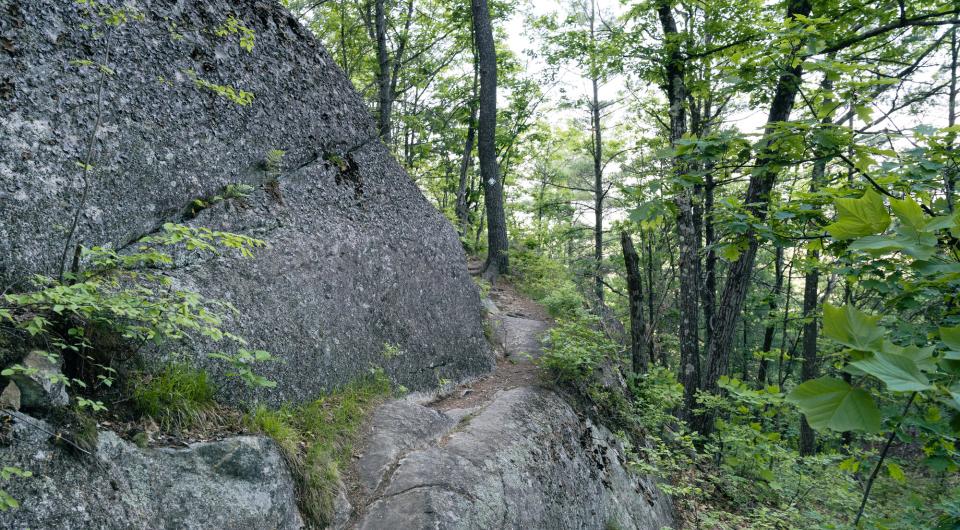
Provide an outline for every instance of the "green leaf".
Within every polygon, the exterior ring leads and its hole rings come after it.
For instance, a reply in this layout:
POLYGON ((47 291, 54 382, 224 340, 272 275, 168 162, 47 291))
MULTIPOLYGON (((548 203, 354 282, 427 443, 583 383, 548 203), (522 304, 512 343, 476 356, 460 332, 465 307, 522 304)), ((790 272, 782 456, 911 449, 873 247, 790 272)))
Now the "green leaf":
POLYGON ((829 377, 822 377, 804 383, 795 388, 785 399, 797 406, 805 416, 811 427, 818 430, 827 429, 838 431, 849 431, 853 430, 871 432, 880 431, 880 413, 872 397, 864 390, 854 387, 840 379, 829 377))
POLYGON ((891 478, 897 482, 901 483, 905 482, 906 478, 902 468, 897 464, 890 461, 887 465, 887 469, 889 474, 891 478))
POLYGON ((905 347, 900 347, 888 341, 884 341, 881 350, 885 353, 904 356, 912 360, 922 372, 933 372, 937 371, 936 360, 933 355, 935 347, 931 346, 922 348, 914 345, 909 345, 905 347))
POLYGON ((904 199, 891 199, 890 204, 893 211, 902 224, 906 225, 915 230, 920 231, 924 230, 927 223, 927 220, 920 205, 909 196, 904 199))
POLYGON ((891 221, 882 199, 876 192, 868 189, 860 199, 845 198, 839 198, 834 201, 837 212, 837 221, 825 227, 831 236, 839 240, 853 239, 870 235, 881 233, 886 230, 891 221))
POLYGON ((950 327, 951 328, 940 327, 939 330, 941 341, 948 346, 951 350, 960 351, 960 326, 950 327))
POLYGON ((900 392, 923 391, 931 388, 930 382, 919 370, 915 362, 905 356, 889 354, 881 352, 876 352, 869 358, 851 363, 854 366, 884 382, 889 390, 900 392))
POLYGON ((876 324, 882 317, 872 316, 858 310, 851 305, 836 307, 829 304, 824 304, 823 329, 826 336, 848 347, 863 351, 873 351, 879 349, 886 330, 876 324))

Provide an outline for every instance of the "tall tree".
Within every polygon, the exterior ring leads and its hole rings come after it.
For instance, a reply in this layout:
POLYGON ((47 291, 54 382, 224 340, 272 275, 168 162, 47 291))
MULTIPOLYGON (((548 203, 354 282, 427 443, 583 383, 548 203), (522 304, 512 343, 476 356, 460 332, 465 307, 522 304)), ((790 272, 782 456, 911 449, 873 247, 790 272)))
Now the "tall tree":
POLYGON ((487 219, 488 251, 484 271, 485 277, 494 278, 509 271, 508 239, 506 225, 503 185, 499 171, 496 147, 497 107, 497 58, 489 8, 486 0, 472 0, 472 11, 480 78, 478 131, 478 152, 487 219))
MULTIPOLYGON (((774 141, 779 133, 779 125, 789 120, 802 79, 803 69, 802 63, 793 59, 797 49, 786 59, 787 63, 779 75, 771 102, 763 137, 743 202, 750 214, 762 222, 766 219, 771 192, 780 169, 780 154, 777 150, 774 141)), ((745 251, 731 264, 717 308, 713 338, 707 346, 707 364, 702 381, 704 391, 716 392, 718 379, 727 371, 735 329, 742 309, 760 242, 755 233, 750 233, 745 251)), ((798 17, 809 17, 812 7, 809 0, 790 0, 787 5, 785 20, 790 24, 798 17)), ((708 413, 695 416, 693 426, 703 434, 712 431, 713 415, 708 413)))
MULTIPOLYGON (((677 219, 680 259, 679 267, 680 287, 679 297, 680 325, 680 378, 685 390, 684 415, 693 409, 700 378, 699 341, 699 321, 700 311, 698 294, 700 290, 699 262, 700 238, 694 206, 694 191, 684 178, 686 170, 681 158, 673 158, 673 176, 679 189, 676 195, 677 219)), ((687 131, 687 102, 688 94, 685 76, 685 62, 680 35, 671 4, 668 0, 662 0, 655 6, 664 36, 665 59, 663 88, 669 107, 669 142, 675 148, 687 131)))
MULTIPOLYGON (((455 212, 458 223, 458 230, 461 236, 465 236, 469 227, 468 182, 468 172, 473 159, 473 155, 476 131, 476 125, 478 106, 479 78, 479 62, 474 38, 473 53, 473 73, 472 96, 469 103, 469 112, 467 129, 461 161, 456 201, 455 212)), ((475 33, 471 29, 471 34, 475 33)))
POLYGON ((622 230, 620 236, 626 271, 628 289, 631 341, 631 358, 633 373, 646 373, 651 359, 647 356, 646 343, 646 324, 644 318, 644 309, 643 292, 640 268, 640 259, 629 234, 622 230))

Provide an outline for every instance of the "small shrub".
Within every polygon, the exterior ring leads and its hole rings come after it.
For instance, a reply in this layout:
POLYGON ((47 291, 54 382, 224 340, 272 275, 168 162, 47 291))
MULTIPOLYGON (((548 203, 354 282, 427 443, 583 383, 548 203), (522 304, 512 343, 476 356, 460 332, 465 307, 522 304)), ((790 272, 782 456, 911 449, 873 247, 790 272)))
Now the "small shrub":
POLYGON ((544 305, 552 317, 579 317, 583 310, 585 302, 569 272, 561 263, 532 251, 517 251, 511 253, 511 273, 513 281, 521 291, 544 305))
POLYGON ((215 387, 206 372, 183 362, 173 362, 158 372, 135 379, 132 390, 132 398, 135 409, 142 415, 151 417, 164 429, 186 429, 204 420, 213 408, 215 387))
POLYGON ((544 297, 540 301, 551 316, 556 317, 575 315, 583 312, 584 302, 583 296, 578 292, 575 286, 572 282, 564 282, 557 286, 544 297))
POLYGON ((598 327, 595 317, 582 316, 576 319, 559 321, 556 326, 549 331, 547 345, 538 362, 556 376, 557 381, 574 381, 589 376, 600 362, 605 358, 616 354, 619 348, 617 344, 609 339, 598 327))

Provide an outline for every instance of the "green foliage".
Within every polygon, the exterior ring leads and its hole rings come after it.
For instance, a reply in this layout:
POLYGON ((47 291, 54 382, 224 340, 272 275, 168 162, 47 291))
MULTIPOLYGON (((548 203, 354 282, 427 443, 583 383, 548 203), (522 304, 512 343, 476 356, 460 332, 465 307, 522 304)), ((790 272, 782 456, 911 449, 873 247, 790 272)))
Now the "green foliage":
MULTIPOLYGON (((34 281, 35 290, 22 293, 6 293, 0 301, 0 326, 8 326, 26 333, 34 341, 55 351, 38 351, 57 364, 63 359, 76 365, 88 365, 95 375, 86 381, 77 378, 61 381, 76 388, 91 391, 112 386, 116 371, 103 356, 107 337, 117 337, 130 346, 150 342, 157 344, 200 336, 215 342, 226 341, 244 345, 244 339, 223 329, 224 314, 235 310, 229 304, 204 298, 197 293, 174 288, 172 278, 163 270, 175 263, 169 251, 182 252, 219 253, 221 248, 231 249, 243 256, 251 256, 254 249, 265 245, 262 241, 242 235, 166 223, 158 233, 142 238, 133 250, 120 252, 108 247, 81 248, 79 261, 84 269, 65 274, 64 282, 38 275, 34 281)), ((77 394, 77 404, 99 410, 105 409, 103 403, 77 394)), ((248 373, 245 379, 253 380, 254 374, 248 373)))
POLYGON ((560 263, 534 251, 511 251, 511 277, 520 290, 544 305, 550 314, 555 317, 574 318, 583 312, 585 302, 566 268, 560 263))
POLYGON ((140 22, 145 21, 145 16, 139 11, 132 7, 126 5, 118 7, 114 7, 108 4, 94 0, 73 0, 77 5, 82 6, 85 12, 89 16, 96 16, 103 20, 108 26, 119 27, 131 21, 140 22))
POLYGON ((187 429, 205 420, 208 413, 213 409, 215 388, 206 372, 187 363, 178 361, 169 363, 155 373, 141 374, 130 381, 130 391, 134 408, 139 414, 153 418, 163 430, 180 430, 187 429))
POLYGON ((231 15, 226 20, 226 21, 214 30, 214 34, 220 37, 225 37, 231 35, 239 35, 239 46, 250 54, 252 52, 255 44, 255 32, 243 24, 241 20, 231 15))
POLYGON ((352 455, 352 447, 356 440, 362 423, 369 412, 391 393, 391 383, 382 371, 377 371, 312 402, 298 406, 285 406, 273 411, 261 405, 248 414, 247 421, 251 428, 273 438, 286 454, 297 480, 301 510, 312 523, 322 528, 330 525, 337 485, 342 471, 348 466, 352 455))
POLYGON ((277 383, 257 374, 254 370, 254 365, 258 363, 268 362, 277 360, 268 352, 263 350, 248 350, 244 348, 239 348, 234 354, 220 353, 213 353, 209 354, 210 358, 216 359, 224 361, 234 370, 225 374, 229 377, 238 377, 250 388, 275 388, 277 383))
POLYGON ((489 296, 492 287, 490 282, 478 276, 474 276, 473 279, 474 283, 476 284, 480 294, 481 298, 485 298, 489 296))
POLYGON ((802 410, 810 425, 816 429, 830 429, 840 431, 856 430, 870 432, 880 431, 880 412, 869 393, 861 389, 854 387, 842 380, 830 377, 823 377, 818 379, 808 381, 798 386, 789 394, 788 399, 802 410))
POLYGON ((835 204, 838 216, 836 221, 825 228, 835 239, 854 239, 883 232, 890 224, 891 220, 880 196, 872 190, 868 189, 860 199, 836 199, 835 204))
POLYGON ((247 106, 253 103, 255 96, 253 93, 240 89, 236 89, 230 86, 217 84, 201 78, 192 70, 185 70, 185 73, 193 80, 196 87, 209 91, 240 106, 247 106))
POLYGON ((551 328, 545 341, 544 353, 537 361, 539 365, 545 368, 560 382, 577 381, 590 375, 600 362, 607 358, 612 359, 620 350, 619 346, 605 335, 598 325, 598 320, 594 317, 583 316, 577 319, 560 320, 551 328))
POLYGON ((390 343, 385 343, 384 345, 382 354, 385 359, 390 360, 396 358, 404 353, 400 346, 390 343))
MULTIPOLYGON (((10 466, 4 466, 0 472, 0 480, 5 482, 14 477, 25 478, 32 477, 32 472, 23 470, 19 468, 10 466)), ((4 490, 0 488, 0 512, 4 512, 9 510, 18 508, 20 505, 19 501, 14 498, 4 490)))

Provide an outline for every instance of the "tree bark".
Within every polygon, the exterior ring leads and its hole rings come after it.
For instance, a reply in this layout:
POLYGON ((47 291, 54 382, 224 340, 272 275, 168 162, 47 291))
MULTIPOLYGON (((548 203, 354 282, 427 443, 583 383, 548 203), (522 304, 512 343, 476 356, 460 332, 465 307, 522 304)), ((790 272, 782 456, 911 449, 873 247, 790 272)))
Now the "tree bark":
MULTIPOLYGON (((775 331, 775 325, 773 319, 774 314, 777 309, 777 299, 781 292, 784 278, 783 269, 783 249, 782 245, 777 245, 776 249, 775 266, 775 284, 769 300, 768 307, 767 323, 764 332, 763 344, 761 350, 764 354, 768 354, 771 350, 775 331)), ((757 388, 764 388, 768 383, 768 371, 769 361, 765 356, 760 362, 757 379, 757 388)))
POLYGON ((650 360, 645 354, 645 324, 643 302, 643 294, 639 263, 639 257, 634 247, 632 239, 626 231, 622 231, 620 236, 625 265, 627 281, 630 313, 631 345, 631 358, 633 372, 638 374, 647 372, 650 360))
MULTIPOLYGON (((948 109, 948 127, 952 127, 956 125, 956 107, 958 92, 957 80, 958 78, 958 54, 960 54, 960 48, 958 48, 957 29, 955 26, 951 31, 951 56, 948 109)), ((949 164, 944 171, 945 195, 949 212, 953 212, 955 207, 954 203, 955 181, 957 170, 954 164, 949 164)), ((951 132, 948 137, 948 150, 953 151, 955 138, 956 134, 951 132)))
POLYGON ((591 0, 589 23, 591 49, 590 54, 590 76, 592 88, 591 115, 593 167, 594 175, 594 272, 595 294, 598 304, 598 313, 604 305, 603 262, 603 217, 604 197, 602 165, 602 135, 600 114, 599 83, 596 60, 596 0, 591 0))
POLYGON ((495 141, 496 123, 497 61, 489 10, 487 0, 472 0, 473 22, 478 53, 480 87, 478 133, 478 153, 486 207, 488 242, 488 252, 483 274, 490 279, 509 271, 509 261, 502 181, 499 173, 495 141))
POLYGON ((386 11, 385 0, 375 0, 375 32, 376 36, 378 69, 376 79, 378 90, 378 128, 380 136, 384 143, 389 144, 391 140, 391 118, 393 98, 391 92, 391 72, 389 54, 387 47, 386 11))
MULTIPOLYGON (((803 364, 801 368, 801 383, 816 378, 818 374, 817 342, 818 330, 818 322, 816 318, 820 275, 819 266, 819 251, 815 249, 807 250, 808 269, 805 274, 804 283, 803 315, 806 320, 803 329, 802 350, 803 364)), ((805 417, 801 414, 800 427, 799 451, 802 456, 814 455, 816 451, 816 434, 807 422, 805 417)), ((827 165, 830 159, 821 149, 817 149, 820 156, 815 160, 811 171, 810 192, 815 193, 824 179, 827 165)), ((832 125, 833 109, 820 121, 823 126, 832 125)), ((833 83, 828 77, 822 81, 821 87, 828 92, 833 89, 833 83)), ((832 102, 828 100, 825 104, 832 107, 832 102)))
POLYGON ((475 137, 478 101, 477 102, 479 78, 479 64, 475 46, 474 47, 474 74, 472 95, 469 107, 470 111, 468 121, 468 125, 463 154, 461 161, 455 211, 458 221, 458 228, 461 238, 465 236, 469 227, 469 211, 467 199, 467 183, 468 171, 473 159, 473 153, 475 137))
MULTIPOLYGON (((646 249, 647 259, 646 263, 647 283, 647 299, 648 311, 647 313, 649 321, 645 336, 646 336, 648 353, 649 358, 653 363, 656 358, 655 354, 654 331, 653 321, 654 315, 654 300, 653 279, 654 261, 652 239, 652 234, 647 234, 646 239, 646 249)), ((660 360, 660 364, 666 369, 669 365, 665 352, 660 360)))
MULTIPOLYGON (((680 356, 679 378, 684 387, 684 406, 680 413, 681 417, 688 418, 695 405, 695 398, 700 379, 699 356, 699 233, 697 229, 692 187, 683 183, 685 169, 679 160, 673 159, 673 172, 681 188, 676 199, 678 209, 677 220, 680 253, 679 274, 680 281, 679 296, 680 324, 679 328, 680 356)), ((684 58, 677 41, 678 30, 670 2, 662 1, 657 4, 657 11, 664 35, 665 45, 668 50, 665 68, 665 89, 669 105, 670 129, 669 138, 672 146, 684 136, 687 129, 685 104, 687 91, 684 76, 684 58)))
MULTIPOLYGON (((748 247, 730 267, 717 309, 714 335, 707 348, 707 368, 703 378, 703 390, 713 393, 717 391, 717 381, 727 370, 736 323, 740 316, 760 241, 752 231, 746 235, 749 239, 748 247)), ((777 131, 776 124, 789 120, 802 79, 802 63, 794 64, 784 68, 778 80, 765 127, 763 142, 743 202, 747 210, 761 223, 766 220, 771 191, 774 185, 780 169, 777 151, 771 144, 777 131)), ((790 21, 797 15, 808 16, 812 10, 810 0, 789 0, 786 17, 790 21)), ((692 423, 693 427, 705 436, 713 430, 713 414, 699 414, 692 423)))

